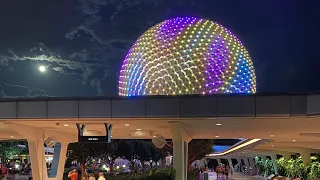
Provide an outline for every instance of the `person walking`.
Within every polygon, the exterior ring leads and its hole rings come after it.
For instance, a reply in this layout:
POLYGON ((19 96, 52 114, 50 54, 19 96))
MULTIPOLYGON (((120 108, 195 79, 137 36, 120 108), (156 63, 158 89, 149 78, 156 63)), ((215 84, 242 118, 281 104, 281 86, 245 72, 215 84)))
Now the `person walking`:
POLYGON ((226 177, 227 180, 230 172, 230 166, 227 164, 224 170, 224 173, 226 177))
POLYGON ((8 169, 6 165, 4 164, 1 169, 2 177, 3 180, 6 180, 7 178, 8 173, 8 169))

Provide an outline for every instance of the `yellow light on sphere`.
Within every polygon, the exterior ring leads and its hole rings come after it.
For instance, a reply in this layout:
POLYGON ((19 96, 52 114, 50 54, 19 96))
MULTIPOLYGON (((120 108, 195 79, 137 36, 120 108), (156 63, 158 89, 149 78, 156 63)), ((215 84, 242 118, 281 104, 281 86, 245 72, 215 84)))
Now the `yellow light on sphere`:
POLYGON ((256 77, 252 61, 248 54, 246 49, 231 31, 212 21, 193 17, 179 17, 164 21, 152 27, 139 37, 128 52, 121 67, 119 79, 119 96, 163 95, 188 94, 206 94, 229 93, 256 93, 256 77), (229 48, 230 46, 235 48, 229 48))

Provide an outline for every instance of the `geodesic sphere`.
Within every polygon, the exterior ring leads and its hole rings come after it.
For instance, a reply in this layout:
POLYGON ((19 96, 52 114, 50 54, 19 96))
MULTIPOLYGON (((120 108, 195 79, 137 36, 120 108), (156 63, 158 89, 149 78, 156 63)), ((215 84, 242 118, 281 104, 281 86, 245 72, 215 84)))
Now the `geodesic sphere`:
POLYGON ((125 58, 121 67, 119 81, 119 96, 161 95, 206 94, 229 93, 256 93, 256 79, 252 61, 247 51, 240 41, 227 29, 220 25, 209 20, 201 19, 193 17, 179 17, 173 19, 167 20, 152 27, 141 36, 138 39, 131 48, 125 58))

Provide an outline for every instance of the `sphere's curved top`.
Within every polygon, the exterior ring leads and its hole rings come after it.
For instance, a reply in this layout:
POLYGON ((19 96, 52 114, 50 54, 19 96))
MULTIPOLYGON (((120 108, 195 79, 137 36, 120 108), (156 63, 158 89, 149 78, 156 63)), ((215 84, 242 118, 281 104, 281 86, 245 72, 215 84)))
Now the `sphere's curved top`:
POLYGON ((159 95, 198 94, 233 93, 256 93, 256 79, 252 61, 249 56, 247 51, 240 41, 227 29, 218 24, 211 21, 192 17, 179 17, 173 19, 167 20, 154 26, 145 32, 134 44, 129 51, 124 60, 121 68, 119 80, 119 96, 159 95))

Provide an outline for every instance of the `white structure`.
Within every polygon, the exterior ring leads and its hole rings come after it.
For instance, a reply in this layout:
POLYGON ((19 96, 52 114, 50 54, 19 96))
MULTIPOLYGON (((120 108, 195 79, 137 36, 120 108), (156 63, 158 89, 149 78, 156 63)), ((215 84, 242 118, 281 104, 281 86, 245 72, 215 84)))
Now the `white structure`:
MULTIPOLYGON (((245 138, 247 142, 236 145, 222 153, 209 155, 209 157, 230 159, 235 158, 246 159, 254 154, 265 155, 269 156, 277 151, 285 152, 287 157, 295 153, 301 154, 305 163, 310 162, 310 153, 317 152, 320 148, 320 139, 315 137, 320 137, 320 94, 306 94, 286 95, 265 95, 231 96, 227 95, 211 96, 192 96, 124 98, 68 99, 55 98, 41 99, 28 99, 24 100, 18 99, 0 100, 0 140, 17 139, 28 139, 34 180, 62 179, 63 171, 68 143, 77 141, 78 131, 75 123, 87 124, 86 134, 94 134, 101 135, 105 130, 103 123, 113 124, 112 138, 119 139, 133 138, 138 139, 150 139, 155 135, 159 134, 165 138, 173 140, 173 161, 177 180, 186 180, 188 144, 192 139, 214 139, 218 137, 224 139, 245 138), (55 137, 56 142, 52 169, 48 176, 44 160, 44 140, 49 137, 55 137)), ((247 165, 251 163, 244 161, 247 165)))

